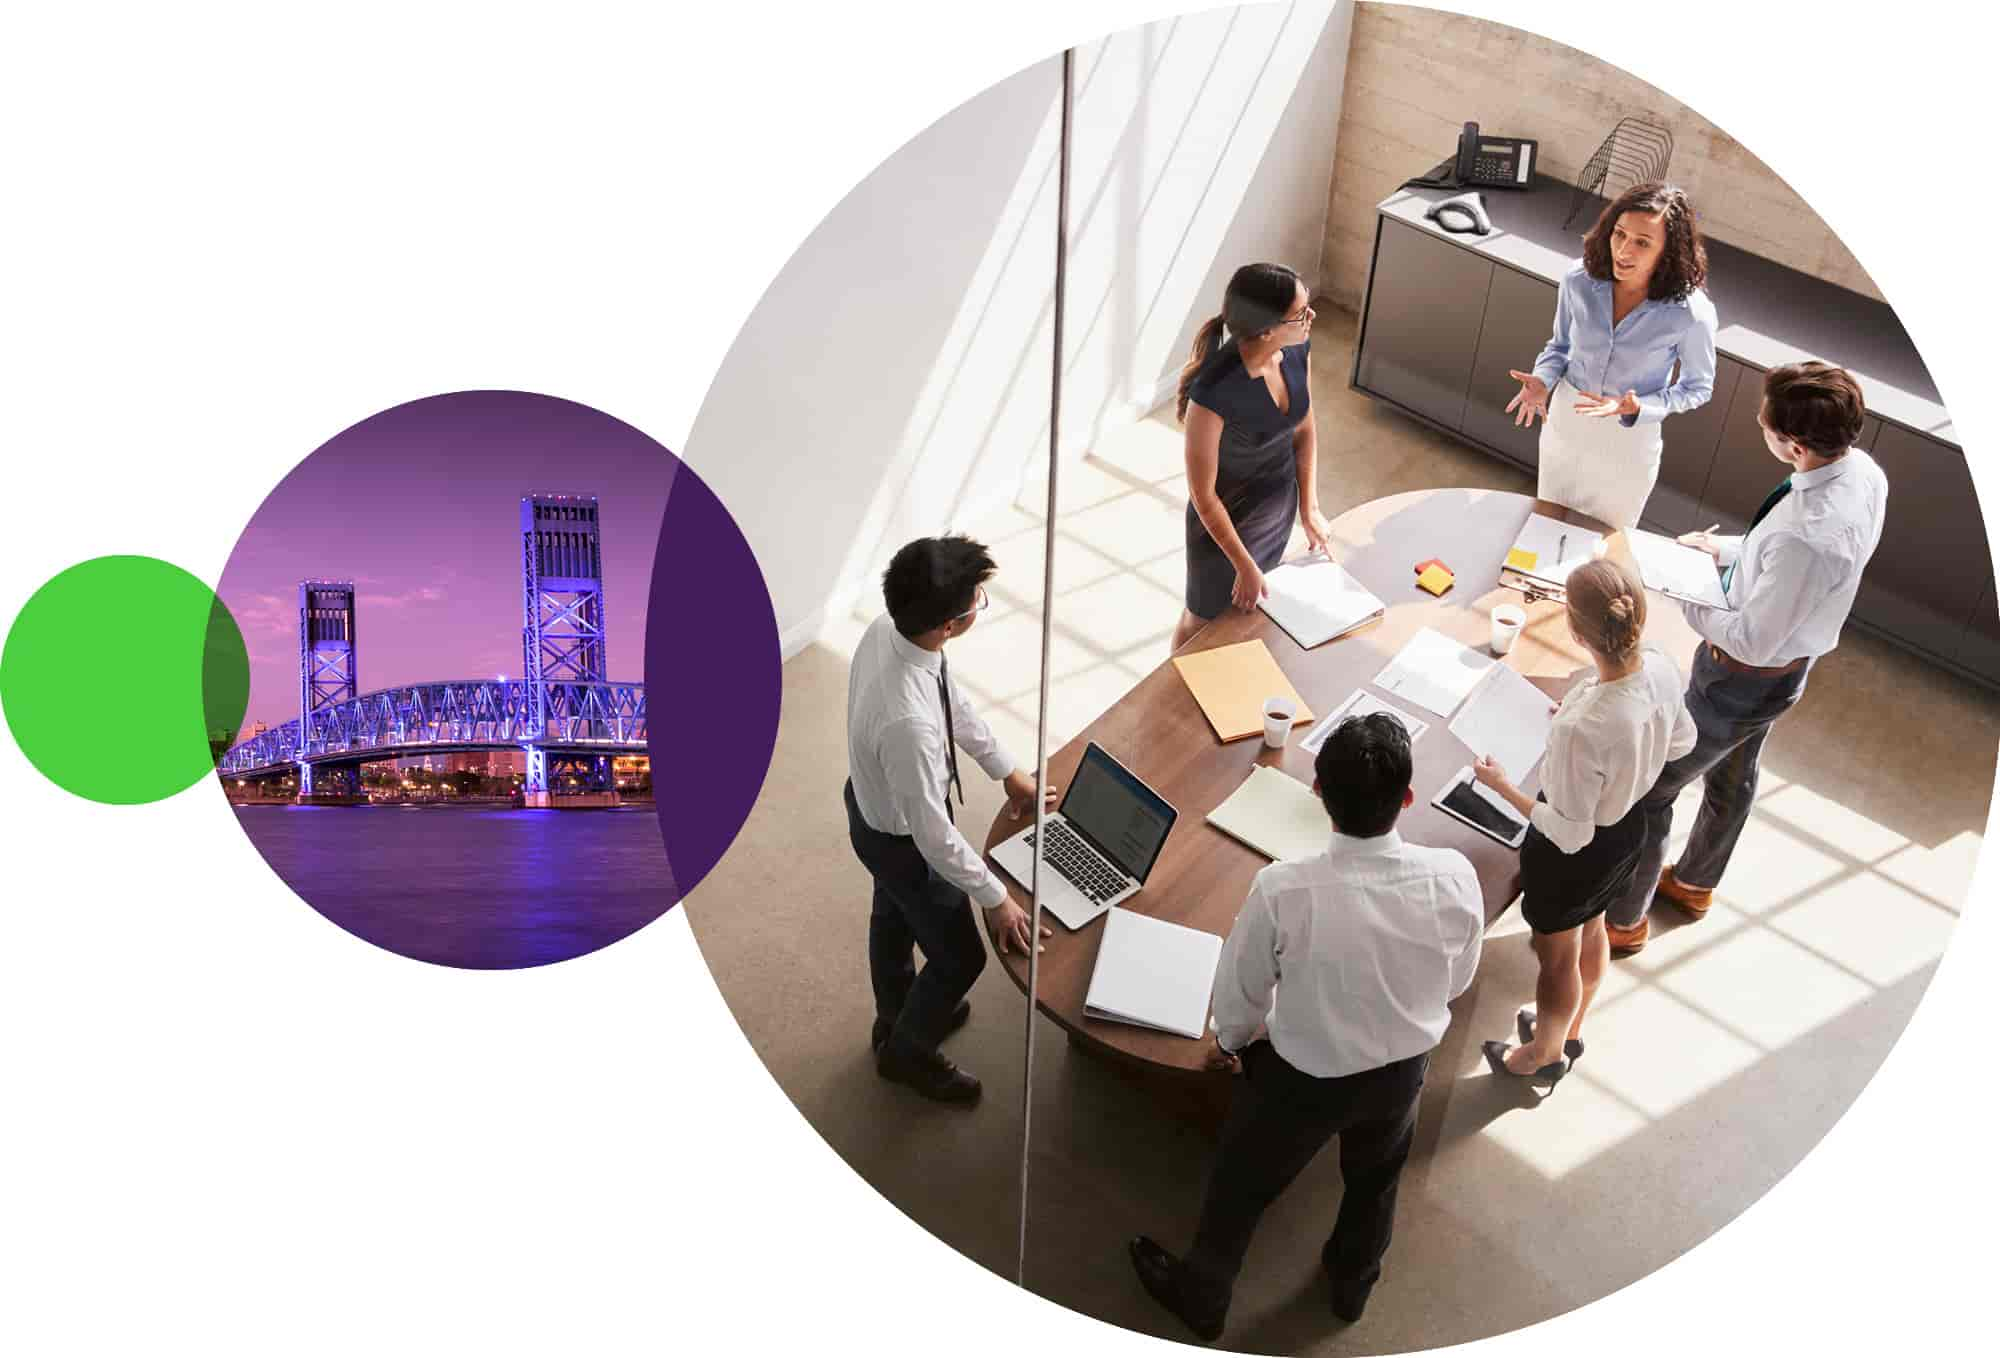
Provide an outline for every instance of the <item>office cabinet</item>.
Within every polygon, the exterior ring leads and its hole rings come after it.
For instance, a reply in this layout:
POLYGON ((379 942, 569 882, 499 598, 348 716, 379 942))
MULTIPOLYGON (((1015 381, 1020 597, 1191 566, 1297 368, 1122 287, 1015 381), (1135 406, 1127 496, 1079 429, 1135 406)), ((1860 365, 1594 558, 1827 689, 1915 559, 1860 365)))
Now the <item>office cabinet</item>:
POLYGON ((1642 527, 1673 536, 1706 528, 1711 521, 1701 518, 1702 499, 1712 470, 1721 432, 1745 366, 1719 357, 1711 399, 1698 409, 1669 416, 1662 425, 1663 440, 1659 478, 1641 516, 1642 527))
POLYGON ((1384 221, 1378 237, 1369 294, 1394 298, 1386 305, 1368 307, 1356 364, 1355 383, 1455 432, 1461 425, 1485 301, 1495 266, 1466 251, 1441 246, 1410 226, 1384 221))
POLYGON ((1952 658, 1963 649, 1964 635, 1980 596, 1992 594, 1992 564, 1984 527, 1968 469, 1962 453, 1898 426, 1884 425, 1871 452, 1889 480, 1889 497, 1881 542, 1863 577, 1853 616, 1943 658, 1952 658))
POLYGON ((1967 626, 1951 659, 1965 669, 1978 674, 2000 674, 2000 612, 1996 612, 1996 593, 1990 569, 1982 590, 1975 602, 1967 626))
POLYGON ((1719 432, 1700 505, 1696 529, 1717 523, 1724 534, 1741 534, 1769 492, 1790 472, 1788 466, 1775 458, 1767 446, 1758 419, 1762 401, 1762 373, 1730 358, 1718 356, 1717 390, 1727 381, 1733 389, 1729 405, 1719 424, 1719 432))
POLYGON ((1484 314, 1460 426, 1462 433, 1529 469, 1537 468, 1541 422, 1520 428, 1506 408, 1520 390, 1520 384, 1508 375, 1510 370, 1529 371, 1552 332, 1558 287, 1503 266, 1495 266, 1485 302, 1484 314))

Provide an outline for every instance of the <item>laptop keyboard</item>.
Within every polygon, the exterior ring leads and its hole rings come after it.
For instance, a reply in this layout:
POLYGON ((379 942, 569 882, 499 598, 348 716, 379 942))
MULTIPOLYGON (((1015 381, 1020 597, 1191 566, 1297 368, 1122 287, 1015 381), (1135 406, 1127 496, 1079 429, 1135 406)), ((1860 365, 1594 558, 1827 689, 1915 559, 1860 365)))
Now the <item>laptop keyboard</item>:
MULTIPOLYGON (((1062 821, 1049 821, 1047 825, 1049 840, 1046 862, 1094 903, 1100 903, 1124 890, 1131 879, 1109 867, 1100 855, 1062 821)), ((1035 845, 1035 833, 1031 829, 1024 837, 1031 851, 1035 845)))

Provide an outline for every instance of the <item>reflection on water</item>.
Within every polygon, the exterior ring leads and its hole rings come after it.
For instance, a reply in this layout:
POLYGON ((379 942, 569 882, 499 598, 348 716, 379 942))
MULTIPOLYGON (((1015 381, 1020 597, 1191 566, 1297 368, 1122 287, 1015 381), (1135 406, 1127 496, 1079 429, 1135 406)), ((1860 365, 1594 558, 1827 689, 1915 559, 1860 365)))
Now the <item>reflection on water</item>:
POLYGON ((662 914, 678 899, 653 807, 566 811, 468 807, 314 807, 236 806, 242 828, 277 873, 299 896, 334 923, 369 942, 413 959, 471 968, 511 968, 539 965, 587 953, 624 937, 662 914))

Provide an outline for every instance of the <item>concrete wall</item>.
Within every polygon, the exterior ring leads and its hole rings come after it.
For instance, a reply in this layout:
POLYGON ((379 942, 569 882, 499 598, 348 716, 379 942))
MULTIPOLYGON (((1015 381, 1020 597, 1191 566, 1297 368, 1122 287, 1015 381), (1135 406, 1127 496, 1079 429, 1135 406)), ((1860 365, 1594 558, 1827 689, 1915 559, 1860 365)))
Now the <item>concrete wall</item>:
POLYGON ((1690 192, 1707 234, 1879 300, 1881 295, 1860 265, 1806 203, 1751 153, 1690 108, 1636 77, 1575 49, 1501 24, 1409 5, 1361 2, 1355 9, 1321 271, 1323 294, 1347 307, 1358 308, 1373 237, 1375 205, 1404 181, 1452 154, 1461 125, 1469 119, 1494 134, 1538 138, 1543 172, 1571 182, 1620 117, 1639 116, 1668 127, 1675 140, 1668 176, 1690 192))
MULTIPOLYGON (((688 440, 686 458, 731 509, 766 571, 787 657, 807 645, 827 616, 846 609, 904 540, 964 523, 1012 497, 1047 453, 1060 60, 1046 61, 960 106, 894 154, 828 214, 761 299, 721 367, 688 440)), ((1312 278, 1324 236, 1352 4, 1303 0, 1199 13, 1121 33, 1078 50, 1062 447, 1066 455, 1086 450, 1100 430, 1143 416, 1166 395, 1199 323, 1217 310, 1228 273, 1255 258, 1287 261, 1312 278)))

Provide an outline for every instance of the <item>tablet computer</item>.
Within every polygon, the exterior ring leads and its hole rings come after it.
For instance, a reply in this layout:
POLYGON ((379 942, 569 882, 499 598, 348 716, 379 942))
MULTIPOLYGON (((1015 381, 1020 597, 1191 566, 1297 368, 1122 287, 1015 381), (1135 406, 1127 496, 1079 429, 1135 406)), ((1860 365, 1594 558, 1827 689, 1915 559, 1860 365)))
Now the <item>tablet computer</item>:
POLYGON ((1509 807, 1505 807, 1494 798, 1489 798, 1473 778, 1470 765, 1461 768, 1432 800, 1433 806, 1510 848, 1520 848, 1529 824, 1509 807))

